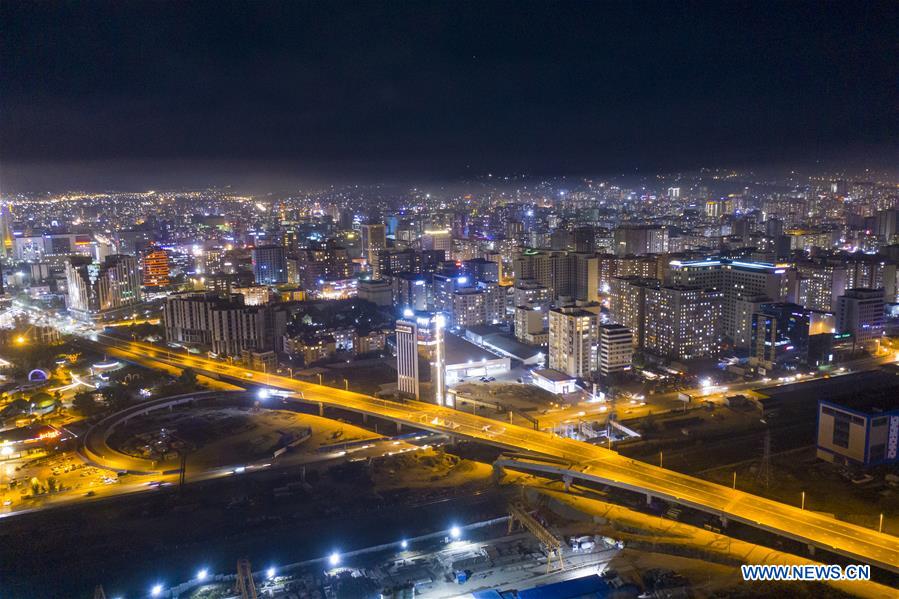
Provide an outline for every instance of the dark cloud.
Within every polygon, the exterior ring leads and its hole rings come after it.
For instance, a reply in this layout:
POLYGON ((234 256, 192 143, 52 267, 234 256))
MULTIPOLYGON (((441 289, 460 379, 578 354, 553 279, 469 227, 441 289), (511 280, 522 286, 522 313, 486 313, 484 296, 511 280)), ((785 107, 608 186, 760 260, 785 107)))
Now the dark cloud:
POLYGON ((0 4, 3 26, 0 49, 0 158, 6 164, 93 161, 213 161, 279 164, 288 169, 406 170, 433 173, 498 170, 569 172, 643 168, 668 169, 713 164, 808 160, 850 147, 894 151, 897 137, 897 3, 822 3, 404 2, 287 2, 283 3, 179 2, 40 3, 7 1, 0 4))

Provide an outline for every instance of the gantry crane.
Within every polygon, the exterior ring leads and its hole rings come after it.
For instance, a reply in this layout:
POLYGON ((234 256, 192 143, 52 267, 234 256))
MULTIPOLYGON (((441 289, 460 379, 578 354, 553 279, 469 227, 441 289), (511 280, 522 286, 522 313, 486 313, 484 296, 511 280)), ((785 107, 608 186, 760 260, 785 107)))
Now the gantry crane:
POLYGON ((240 559, 237 563, 237 576, 235 588, 236 592, 240 593, 241 599, 258 599, 249 559, 240 559))
POLYGON ((522 504, 516 503, 509 505, 509 512, 510 516, 509 525, 509 534, 513 531, 516 522, 531 532, 537 539, 547 553, 547 574, 550 570, 553 556, 557 556, 560 568, 564 570, 564 565, 562 557, 562 542, 551 533, 538 521, 530 514, 522 504))

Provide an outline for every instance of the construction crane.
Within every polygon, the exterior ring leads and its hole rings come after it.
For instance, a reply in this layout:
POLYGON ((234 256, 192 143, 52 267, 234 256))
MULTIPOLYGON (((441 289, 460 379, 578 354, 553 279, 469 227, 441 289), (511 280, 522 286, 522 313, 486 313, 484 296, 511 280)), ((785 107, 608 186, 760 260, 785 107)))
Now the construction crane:
POLYGON ((509 505, 509 512, 510 516, 509 525, 509 533, 513 532, 516 521, 535 536, 547 553, 547 574, 550 571, 553 557, 557 556, 560 569, 564 569, 564 565, 562 557, 562 542, 551 533, 538 521, 530 514, 522 504, 517 503, 509 505))
POLYGON ((240 559, 237 563, 237 576, 235 589, 240 595, 241 599, 258 599, 249 559, 240 559))

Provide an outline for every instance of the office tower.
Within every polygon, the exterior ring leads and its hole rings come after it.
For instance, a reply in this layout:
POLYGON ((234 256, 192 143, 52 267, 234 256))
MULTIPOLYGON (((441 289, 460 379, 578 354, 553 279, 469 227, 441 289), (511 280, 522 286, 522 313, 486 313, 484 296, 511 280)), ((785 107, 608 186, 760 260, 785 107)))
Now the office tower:
POLYGON ((361 236, 362 256, 366 260, 373 279, 380 279, 382 275, 380 268, 379 253, 387 248, 386 233, 386 226, 383 224, 366 224, 361 226, 361 236))
POLYGON ((102 319, 123 316, 126 309, 130 310, 141 301, 139 270, 136 259, 132 256, 114 254, 106 256, 102 262, 96 262, 86 257, 73 257, 66 263, 66 276, 68 288, 67 307, 72 314, 83 319, 102 319))
POLYGON ((398 391, 411 396, 418 400, 420 399, 420 386, 418 356, 418 338, 416 322, 414 318, 405 318, 396 321, 395 330, 396 334, 397 378, 398 391))
POLYGON ((883 335, 885 323, 884 312, 884 294, 883 289, 855 288, 846 290, 845 294, 840 296, 837 301, 836 318, 836 326, 838 333, 850 333, 857 342, 863 343, 878 339, 883 335))
POLYGON ((718 355, 721 349, 721 321, 723 293, 717 290, 680 286, 664 286, 657 288, 646 288, 645 313, 645 350, 672 360, 687 360, 718 355))
POLYGON ((416 312, 412 310, 406 310, 402 318, 396 322, 397 340, 397 355, 398 387, 402 392, 414 395, 417 399, 421 399, 420 385, 421 381, 418 360, 419 356, 429 363, 430 371, 430 379, 434 393, 434 402, 438 405, 445 405, 446 395, 445 382, 446 370, 445 347, 445 317, 439 313, 416 312), (412 357, 412 343, 414 339, 416 355, 412 357))
POLYGON ((143 286, 149 288, 160 288, 169 286, 169 257, 166 250, 155 245, 144 252, 142 259, 143 265, 143 286))
POLYGON ((758 312, 753 315, 750 351, 750 364, 758 366, 763 369, 771 369, 778 365, 793 362, 809 366, 819 366, 832 361, 833 334, 835 329, 834 319, 831 314, 809 310, 798 304, 783 302, 761 304, 758 312))
POLYGON ((252 250, 252 263, 254 275, 257 283, 264 285, 275 285, 287 283, 288 275, 285 247, 277 245, 258 246, 252 250))
POLYGON ((625 371, 631 369, 633 350, 633 335, 629 329, 619 324, 610 323, 599 325, 598 354, 598 370, 601 376, 608 376, 613 373, 625 371))
POLYGON ((286 311, 277 306, 247 306, 241 294, 222 295, 209 292, 185 292, 169 295, 164 306, 162 323, 167 341, 203 348, 223 356, 238 356, 245 350, 262 352, 280 349, 286 327, 286 311))
POLYGON ((574 377, 588 378, 595 367, 598 319, 597 314, 578 308, 566 308, 551 309, 549 313, 549 367, 574 377))
POLYGON ((740 311, 738 301, 756 300, 760 297, 768 301, 779 301, 787 298, 789 287, 788 268, 771 264, 722 259, 711 259, 694 261, 671 261, 669 279, 673 285, 690 287, 713 288, 723 292, 722 314, 723 318, 721 333, 725 338, 735 342, 739 338, 744 340, 744 346, 749 345, 745 334, 748 321, 738 318, 740 311))
POLYGON ((667 252, 668 238, 668 229, 658 226, 624 226, 615 229, 613 235, 613 251, 618 256, 663 253, 667 252))

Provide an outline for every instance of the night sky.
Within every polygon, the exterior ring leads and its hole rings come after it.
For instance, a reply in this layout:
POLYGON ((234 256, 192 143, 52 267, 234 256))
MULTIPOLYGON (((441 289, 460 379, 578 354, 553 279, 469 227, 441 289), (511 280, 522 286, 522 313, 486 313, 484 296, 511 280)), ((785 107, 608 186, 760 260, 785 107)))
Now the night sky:
POLYGON ((184 168, 224 164, 286 172, 423 176, 523 172, 538 174, 689 169, 706 166, 800 163, 851 155, 883 164, 896 159, 899 134, 899 2, 762 3, 448 2, 191 3, 125 2, 29 3, 4 0, 0 5, 0 155, 3 176, 14 184, 20 167, 43 166, 105 170, 118 163, 131 165, 175 163, 184 168))

